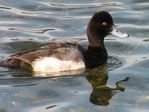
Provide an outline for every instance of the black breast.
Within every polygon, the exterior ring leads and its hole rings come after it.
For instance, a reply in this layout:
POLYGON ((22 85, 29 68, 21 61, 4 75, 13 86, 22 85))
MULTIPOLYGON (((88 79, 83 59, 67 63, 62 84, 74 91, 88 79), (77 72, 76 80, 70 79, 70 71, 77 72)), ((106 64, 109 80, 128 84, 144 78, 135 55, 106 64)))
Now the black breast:
POLYGON ((85 54, 85 58, 84 56, 85 59, 86 67, 89 68, 97 67, 98 66, 106 63, 108 55, 107 56, 107 52, 106 49, 95 47, 91 47, 89 46, 85 54))

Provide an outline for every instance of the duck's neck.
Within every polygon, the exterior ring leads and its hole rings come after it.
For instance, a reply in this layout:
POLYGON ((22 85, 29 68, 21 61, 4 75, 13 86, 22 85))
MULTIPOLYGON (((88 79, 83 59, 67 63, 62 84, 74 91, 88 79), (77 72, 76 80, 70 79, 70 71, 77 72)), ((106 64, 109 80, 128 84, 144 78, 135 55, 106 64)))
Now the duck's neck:
POLYGON ((101 40, 97 37, 93 37, 89 38, 88 36, 89 45, 90 47, 97 48, 105 49, 104 42, 104 40, 101 40))
POLYGON ((104 37, 108 34, 104 33, 103 33, 102 28, 101 30, 96 28, 90 24, 89 24, 87 28, 87 35, 89 43, 89 46, 98 47, 105 49, 104 42, 104 37))

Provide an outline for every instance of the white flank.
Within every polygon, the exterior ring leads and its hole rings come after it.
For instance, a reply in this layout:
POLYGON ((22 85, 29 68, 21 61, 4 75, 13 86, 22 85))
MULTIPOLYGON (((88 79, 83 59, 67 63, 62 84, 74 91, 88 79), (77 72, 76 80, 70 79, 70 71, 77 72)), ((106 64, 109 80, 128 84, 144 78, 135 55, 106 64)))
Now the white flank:
POLYGON ((70 60, 60 60, 53 57, 43 57, 45 58, 37 59, 32 63, 32 65, 33 71, 36 72, 51 73, 65 71, 76 70, 80 69, 85 68, 85 64, 84 64, 83 60, 81 60, 78 62, 77 62, 70 60))

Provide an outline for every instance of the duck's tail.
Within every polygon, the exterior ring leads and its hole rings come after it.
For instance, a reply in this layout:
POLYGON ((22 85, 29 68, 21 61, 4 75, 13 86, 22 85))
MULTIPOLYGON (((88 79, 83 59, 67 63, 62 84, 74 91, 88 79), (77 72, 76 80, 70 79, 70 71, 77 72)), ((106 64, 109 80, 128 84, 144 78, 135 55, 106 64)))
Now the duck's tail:
POLYGON ((22 68, 30 70, 32 70, 32 68, 31 64, 25 62, 19 59, 15 58, 11 58, 1 61, 0 62, 0 67, 14 68, 22 68))
POLYGON ((16 59, 10 58, 5 60, 0 61, 0 67, 6 67, 11 68, 15 68, 19 67, 20 64, 19 61, 14 60, 16 59))

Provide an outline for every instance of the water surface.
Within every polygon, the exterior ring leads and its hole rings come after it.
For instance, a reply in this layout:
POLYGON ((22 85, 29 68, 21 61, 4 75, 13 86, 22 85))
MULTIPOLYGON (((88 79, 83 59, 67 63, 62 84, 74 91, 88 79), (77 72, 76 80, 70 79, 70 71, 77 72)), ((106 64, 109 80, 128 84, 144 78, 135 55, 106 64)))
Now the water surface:
POLYGON ((149 11, 149 2, 146 0, 117 0, 113 1, 109 0, 38 0, 0 0, 0 60, 8 58, 11 55, 20 52, 38 47, 42 44, 56 39, 69 40, 74 40, 79 42, 85 46, 87 46, 86 29, 87 22, 94 12, 101 10, 109 11, 113 16, 116 26, 122 31, 130 34, 130 38, 118 38, 114 36, 108 36, 105 41, 109 57, 108 63, 106 64, 91 70, 87 70, 83 72, 75 72, 76 76, 50 77, 34 77, 30 72, 19 70, 12 70, 0 67, 0 112, 98 112, 148 112, 149 108, 149 53, 149 11))

